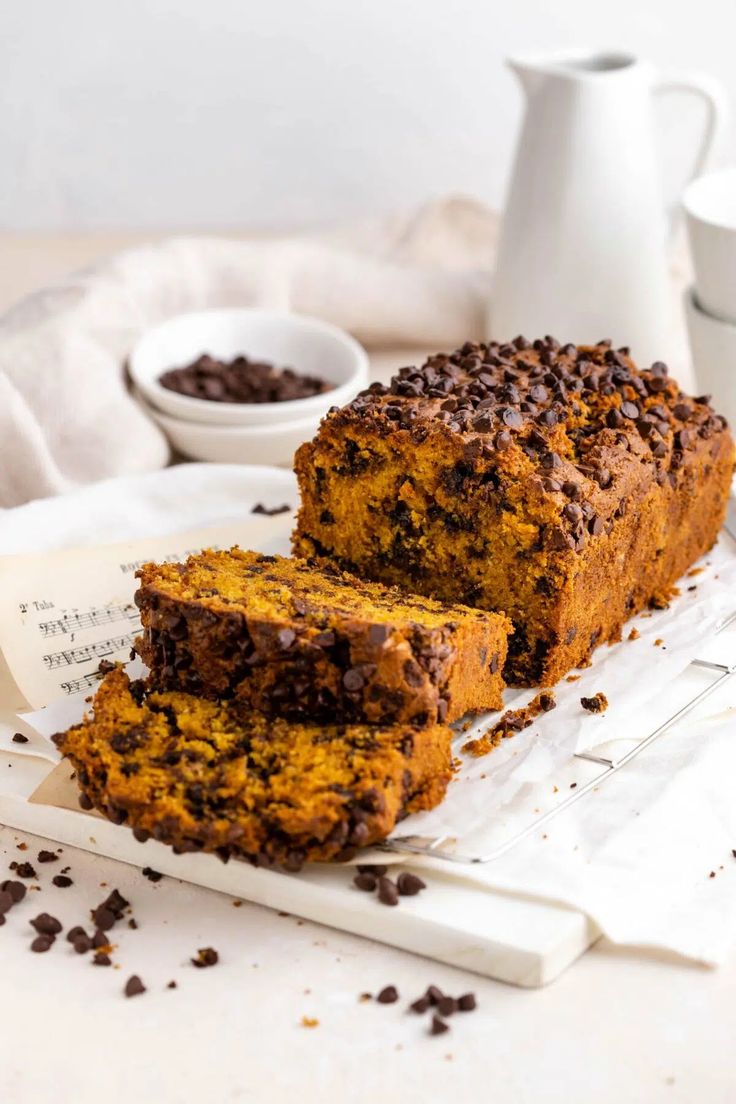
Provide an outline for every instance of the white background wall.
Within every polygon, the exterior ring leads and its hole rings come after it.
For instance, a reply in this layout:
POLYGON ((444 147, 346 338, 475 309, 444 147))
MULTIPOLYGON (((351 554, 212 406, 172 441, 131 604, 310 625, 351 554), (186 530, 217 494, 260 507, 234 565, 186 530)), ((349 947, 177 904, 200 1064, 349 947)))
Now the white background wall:
MULTIPOLYGON (((401 209, 451 189, 474 193, 497 205, 502 200, 522 99, 502 59, 512 51, 594 45, 632 49, 668 68, 703 68, 722 79, 736 102, 736 0, 315 0, 2 0, 0 26, 0 228, 7 230, 176 227, 286 227, 321 224, 362 214, 401 209)), ((667 191, 675 194, 699 118, 679 101, 661 113, 667 191)), ((720 160, 734 158, 733 131, 728 131, 720 160)))

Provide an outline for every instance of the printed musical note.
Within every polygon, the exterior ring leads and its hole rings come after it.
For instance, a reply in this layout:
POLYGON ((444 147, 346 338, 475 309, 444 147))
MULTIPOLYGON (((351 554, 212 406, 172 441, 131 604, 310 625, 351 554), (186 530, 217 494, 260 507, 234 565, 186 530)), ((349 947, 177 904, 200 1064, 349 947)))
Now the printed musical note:
POLYGON ((103 658, 122 652, 127 652, 131 648, 136 637, 136 633, 132 632, 123 635, 71 649, 43 655, 43 661, 47 670, 53 670, 61 667, 103 658))
POLYGON ((100 607, 91 607, 88 611, 66 614, 57 619, 38 623, 38 628, 44 638, 69 634, 79 630, 91 628, 113 622, 124 620, 134 621, 139 619, 139 613, 136 607, 131 603, 100 607))
POLYGON ((100 672, 96 671, 73 680, 65 681, 60 684, 62 690, 68 695, 72 695, 92 688, 97 685, 102 676, 100 672))

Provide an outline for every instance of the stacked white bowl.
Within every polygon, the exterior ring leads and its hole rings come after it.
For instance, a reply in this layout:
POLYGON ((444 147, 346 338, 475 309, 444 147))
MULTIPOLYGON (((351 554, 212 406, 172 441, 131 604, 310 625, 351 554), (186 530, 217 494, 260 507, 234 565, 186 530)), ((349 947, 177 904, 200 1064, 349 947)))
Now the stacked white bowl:
POLYGON ((736 426, 736 167, 701 177, 688 186, 683 197, 694 271, 694 282, 685 293, 685 307, 695 372, 700 390, 712 395, 715 408, 727 418, 732 427, 736 426))
POLYGON ((364 349, 346 332, 315 318, 283 312, 246 308, 210 310, 176 316, 144 333, 129 357, 129 371, 138 399, 152 419, 163 429, 175 450, 183 456, 204 461, 291 466, 296 448, 315 434, 320 420, 330 407, 344 405, 368 384, 368 358, 364 349), (241 355, 322 379, 332 385, 329 390, 304 398, 280 402, 252 403, 221 402, 184 395, 162 386, 160 378, 166 371, 193 363, 203 353, 226 363, 241 355))

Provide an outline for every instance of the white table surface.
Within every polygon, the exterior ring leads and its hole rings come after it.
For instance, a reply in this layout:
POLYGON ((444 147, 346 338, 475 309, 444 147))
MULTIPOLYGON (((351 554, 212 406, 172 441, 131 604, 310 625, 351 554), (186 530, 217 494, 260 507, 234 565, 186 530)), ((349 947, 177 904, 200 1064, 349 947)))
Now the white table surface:
MULTIPOLYGON (((41 841, 0 827, 0 872, 16 857, 33 860, 44 888, 10 913, 0 935, 0 1100, 11 1104, 84 1104, 88 1101, 186 1104, 190 1101, 316 1101, 433 1101, 448 1097, 464 1102, 643 1104, 732 1104, 736 1097, 735 1011, 736 956, 717 972, 619 949, 601 941, 550 988, 532 991, 518 990, 373 943, 295 919, 168 879, 154 885, 131 867, 67 848, 60 864, 38 865, 34 859, 41 841), (88 910, 116 885, 131 900, 140 930, 120 929, 116 969, 94 967, 61 940, 45 955, 31 954, 29 918, 45 909, 67 924, 88 922, 88 910), (406 1003, 432 982, 454 994, 474 989, 480 1006, 474 1014, 454 1016, 448 1035, 428 1038, 424 1020, 405 1012, 406 1003), (358 1002, 359 993, 395 983, 403 999, 396 1005, 358 1002), (210 970, 195 970, 188 957, 205 944, 218 948, 222 962, 210 970), (147 994, 128 1000, 121 995, 124 981, 137 972, 149 987, 147 994), (49 884, 61 865, 70 865, 75 886, 59 890, 49 884), (317 1017, 319 1027, 301 1026, 301 1016, 317 1017), (172 977, 179 985, 173 992, 164 987, 172 977)), ((0 308, 47 278, 138 238, 117 235, 104 238, 0 238, 0 308)))

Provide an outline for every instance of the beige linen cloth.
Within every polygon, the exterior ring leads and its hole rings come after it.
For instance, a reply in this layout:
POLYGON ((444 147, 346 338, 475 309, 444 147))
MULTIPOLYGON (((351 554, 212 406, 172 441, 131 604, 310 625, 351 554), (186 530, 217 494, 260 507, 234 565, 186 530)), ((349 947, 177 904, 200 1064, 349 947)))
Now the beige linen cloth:
POLYGON ((180 312, 219 306, 253 305, 292 310, 321 317, 352 332, 375 355, 374 366, 380 374, 383 351, 402 349, 425 350, 450 347, 484 332, 497 225, 496 215, 473 199, 451 198, 431 203, 410 217, 390 219, 319 237, 257 240, 178 238, 120 253, 21 302, 0 321, 0 507, 9 507, 109 477, 136 474, 165 466, 170 458, 167 441, 126 389, 123 364, 144 329, 180 312))
MULTIPOLYGON (((149 327, 180 312, 222 306, 252 305, 296 311, 321 317, 352 332, 369 349, 374 375, 384 377, 401 363, 412 363, 424 353, 485 337, 499 216, 474 199, 448 196, 429 203, 411 216, 372 221, 327 235, 259 240, 177 238, 119 253, 24 300, 0 319, 0 510, 106 478, 136 474, 161 468, 170 461, 167 440, 127 391, 123 363, 140 334, 149 327)), ((686 387, 691 381, 686 353, 673 367, 686 387)), ((673 284, 674 295, 685 278, 681 271, 673 284)))

